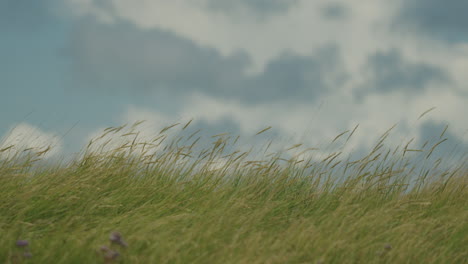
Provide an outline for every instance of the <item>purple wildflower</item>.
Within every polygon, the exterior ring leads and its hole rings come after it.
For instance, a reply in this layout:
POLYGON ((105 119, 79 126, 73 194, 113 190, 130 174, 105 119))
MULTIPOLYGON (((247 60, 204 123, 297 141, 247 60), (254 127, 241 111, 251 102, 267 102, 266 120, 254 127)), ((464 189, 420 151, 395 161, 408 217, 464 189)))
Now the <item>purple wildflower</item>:
POLYGON ((110 235, 109 240, 113 243, 117 244, 123 247, 127 247, 128 245, 123 239, 120 233, 118 232, 112 232, 110 235))
POLYGON ((22 248, 27 247, 29 244, 30 243, 26 240, 17 240, 16 242, 16 246, 22 248))

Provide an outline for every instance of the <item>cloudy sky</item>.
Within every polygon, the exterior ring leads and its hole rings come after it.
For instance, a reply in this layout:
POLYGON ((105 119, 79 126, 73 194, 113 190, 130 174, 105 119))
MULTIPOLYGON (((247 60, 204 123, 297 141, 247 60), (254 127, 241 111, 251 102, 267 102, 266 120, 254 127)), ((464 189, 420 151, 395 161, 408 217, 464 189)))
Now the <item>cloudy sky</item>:
POLYGON ((141 132, 148 137, 155 135, 165 126, 194 118, 193 125, 211 135, 223 132, 241 135, 252 142, 257 131, 269 126, 273 126, 264 137, 274 137, 276 143, 290 145, 300 143, 315 146, 330 142, 338 134, 359 125, 349 147, 356 150, 369 148, 382 133, 398 122, 388 143, 399 144, 416 136, 414 148, 426 140, 436 140, 448 124, 446 149, 468 150, 468 2, 464 0, 401 0, 395 1, 373 0, 348 1, 340 0, 132 0, 0 0, 0 148, 13 144, 28 147, 54 146, 51 156, 77 151, 105 128, 146 119, 141 132), (422 113, 432 108, 430 112, 419 118, 422 113))

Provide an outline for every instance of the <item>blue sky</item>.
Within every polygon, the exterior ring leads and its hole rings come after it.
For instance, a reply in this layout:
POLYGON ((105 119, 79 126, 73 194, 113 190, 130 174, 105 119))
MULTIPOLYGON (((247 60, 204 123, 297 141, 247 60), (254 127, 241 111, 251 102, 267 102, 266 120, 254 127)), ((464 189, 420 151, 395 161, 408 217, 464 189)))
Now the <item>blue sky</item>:
POLYGON ((0 0, 0 121, 0 148, 15 144, 24 148, 54 145, 50 157, 76 152, 106 127, 147 120, 141 128, 143 136, 150 138, 167 125, 192 119, 195 128, 201 128, 209 135, 225 132, 242 135, 250 145, 257 140, 252 136, 264 127, 272 126, 269 136, 276 138, 277 147, 300 142, 312 146, 323 145, 341 132, 360 125, 348 148, 356 150, 368 149, 383 132, 398 122, 388 143, 396 145, 416 137, 420 143, 427 139, 435 140, 448 124, 446 152, 456 148, 463 153, 468 151, 468 18, 465 14, 468 4, 463 0, 409 0, 401 1, 365 0, 361 1, 289 0, 180 0, 176 1, 120 0, 0 0), (419 120, 421 114, 432 107, 436 108, 419 120))

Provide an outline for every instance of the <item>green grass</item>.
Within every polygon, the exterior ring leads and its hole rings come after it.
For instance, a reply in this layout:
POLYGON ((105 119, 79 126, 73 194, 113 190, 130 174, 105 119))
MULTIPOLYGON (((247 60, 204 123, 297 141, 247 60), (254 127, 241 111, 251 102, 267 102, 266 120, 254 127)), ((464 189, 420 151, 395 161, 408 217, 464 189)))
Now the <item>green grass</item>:
MULTIPOLYGON (((440 172, 432 168, 418 172, 408 158, 408 150, 387 152, 382 147, 384 136, 372 153, 355 162, 332 156, 326 159, 299 161, 294 159, 282 160, 280 155, 273 155, 260 162, 249 162, 241 152, 226 156, 223 149, 228 141, 225 137, 203 153, 195 153, 190 145, 179 147, 175 140, 165 149, 155 152, 140 149, 136 151, 138 143, 122 145, 107 153, 85 149, 81 157, 62 165, 36 165, 39 154, 24 156, 17 155, 0 161, 0 263, 468 263, 468 219, 467 186, 468 172, 463 161, 455 168, 440 172), (121 254, 117 259, 105 259, 99 248, 105 244, 121 254), (120 232, 128 247, 111 244, 108 237, 113 230, 120 232), (222 156, 229 162, 215 171, 207 164, 222 156), (16 240, 27 240, 30 244, 26 249, 15 246, 16 240), (32 254, 31 259, 21 256, 26 250, 32 254)), ((112 134, 120 129, 116 128, 105 131, 112 134)), ((426 154, 431 150, 429 145, 426 154)))

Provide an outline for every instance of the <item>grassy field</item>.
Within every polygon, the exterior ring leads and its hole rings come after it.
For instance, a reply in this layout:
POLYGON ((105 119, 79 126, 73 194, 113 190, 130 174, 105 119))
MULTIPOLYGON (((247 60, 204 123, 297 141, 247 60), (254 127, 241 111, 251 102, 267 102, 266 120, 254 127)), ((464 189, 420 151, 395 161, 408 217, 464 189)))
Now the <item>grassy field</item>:
MULTIPOLYGON (((194 143, 181 147, 176 139, 162 148, 165 137, 142 145, 134 140, 117 147, 111 152, 90 151, 92 143, 74 161, 57 165, 40 163, 41 152, 25 155, 19 154, 0 160, 0 263, 9 263, 468 263, 468 195, 467 188, 468 172, 466 161, 446 170, 437 169, 436 163, 421 169, 408 157, 411 150, 404 146, 390 150, 384 146, 385 133, 370 154, 357 160, 343 159, 338 152, 319 160, 281 159, 281 153, 266 156, 264 160, 248 160, 243 152, 224 153, 228 139, 222 136, 216 137, 211 146, 203 151, 195 151, 194 143), (223 165, 214 167, 211 163, 220 159, 224 161, 223 165)), ((436 144, 428 144, 421 152, 429 157, 436 144)), ((122 128, 110 128, 105 131, 106 136, 119 132, 122 128)))

